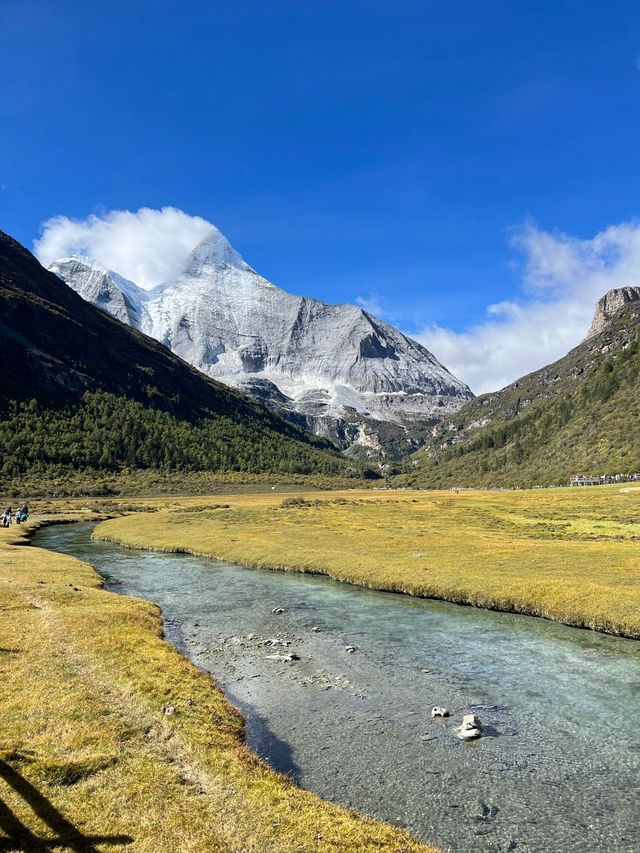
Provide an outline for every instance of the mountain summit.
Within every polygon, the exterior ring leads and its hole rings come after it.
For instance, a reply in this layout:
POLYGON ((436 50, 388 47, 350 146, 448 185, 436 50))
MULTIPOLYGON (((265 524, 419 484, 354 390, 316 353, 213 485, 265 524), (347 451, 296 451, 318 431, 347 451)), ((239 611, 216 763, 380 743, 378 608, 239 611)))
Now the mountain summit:
POLYGON ((256 273, 217 230, 193 249, 176 279, 147 291, 84 258, 65 258, 49 268, 87 300, 165 344, 172 351, 209 376, 246 391, 291 420, 333 440, 343 449, 372 448, 379 450, 392 433, 396 442, 413 424, 440 420, 444 414, 452 413, 473 396, 468 387, 449 372, 426 348, 357 306, 332 305, 286 292, 256 273))
POLYGON ((640 287, 636 286, 626 286, 609 290, 597 303, 594 318, 591 326, 587 335, 588 338, 601 332, 614 317, 629 303, 640 301, 640 287))

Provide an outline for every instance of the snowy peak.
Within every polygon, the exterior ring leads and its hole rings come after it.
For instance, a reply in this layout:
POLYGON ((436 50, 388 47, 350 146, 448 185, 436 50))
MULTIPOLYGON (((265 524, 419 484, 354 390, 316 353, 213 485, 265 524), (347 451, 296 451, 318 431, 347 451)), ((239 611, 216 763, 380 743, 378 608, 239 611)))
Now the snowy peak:
POLYGON ((211 232, 211 235, 196 245, 189 255, 182 274, 187 277, 197 277, 203 275, 209 275, 214 271, 226 266, 248 271, 251 269, 233 248, 221 232, 216 229, 211 232))
POLYGON ((70 257, 55 261, 48 269, 74 289, 86 300, 108 312, 122 322, 138 328, 141 322, 142 304, 147 296, 146 292, 135 284, 98 263, 85 258, 70 257))
POLYGON ((355 442, 368 446, 393 423, 396 435, 414 424, 437 420, 454 411, 473 396, 468 387, 449 372, 425 347, 355 305, 333 305, 284 291, 254 272, 217 229, 191 251, 178 278, 147 292, 102 266, 80 259, 63 259, 50 268, 86 299, 165 344, 173 352, 212 378, 243 388, 289 418, 331 438, 346 450, 355 442))

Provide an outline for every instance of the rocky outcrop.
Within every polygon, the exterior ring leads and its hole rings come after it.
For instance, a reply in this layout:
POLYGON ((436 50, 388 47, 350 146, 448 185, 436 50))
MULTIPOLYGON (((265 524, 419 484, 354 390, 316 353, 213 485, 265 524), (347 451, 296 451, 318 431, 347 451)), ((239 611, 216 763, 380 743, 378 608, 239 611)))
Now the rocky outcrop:
POLYGON ((133 283, 96 263, 76 258, 67 258, 54 262, 48 269, 68 283, 72 281, 82 282, 82 295, 85 300, 106 311, 122 322, 135 328, 141 328, 145 291, 138 287, 133 283))
POLYGON ((597 303, 594 318, 592 324, 586 337, 589 338, 601 332, 615 315, 628 304, 640 300, 640 286, 624 286, 624 287, 612 289, 605 294, 597 303))
POLYGON ((219 231, 193 249, 177 279, 148 292, 97 264, 76 257, 55 262, 50 269, 86 299, 163 343, 179 356, 209 376, 246 391, 283 416, 335 441, 344 451, 356 446, 367 455, 377 455, 390 425, 402 431, 416 423, 435 422, 452 413, 473 396, 468 387, 449 372, 425 347, 354 305, 332 305, 283 291, 256 273, 229 244, 219 231))

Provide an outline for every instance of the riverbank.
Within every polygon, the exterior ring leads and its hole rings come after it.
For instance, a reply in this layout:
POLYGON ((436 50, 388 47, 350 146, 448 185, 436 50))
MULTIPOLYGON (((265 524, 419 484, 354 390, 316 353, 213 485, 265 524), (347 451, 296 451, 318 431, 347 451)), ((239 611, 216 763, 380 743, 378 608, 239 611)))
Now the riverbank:
POLYGON ((184 499, 153 502, 154 513, 139 513, 103 522, 94 535, 131 547, 191 553, 262 568, 326 574, 333 579, 366 587, 547 618, 564 624, 640 639, 640 495, 606 487, 600 489, 559 489, 499 492, 356 491, 300 494, 294 497, 270 494, 184 499))
POLYGON ((55 842, 60 849, 131 851, 137 853, 197 851, 427 851, 404 832, 358 816, 297 788, 291 781, 267 768, 246 746, 243 720, 211 679, 164 641, 159 609, 145 601, 107 592, 93 568, 73 558, 25 545, 37 522, 0 531, 0 643, 2 722, 0 737, 0 778, 3 832, 22 850, 41 850, 55 842))

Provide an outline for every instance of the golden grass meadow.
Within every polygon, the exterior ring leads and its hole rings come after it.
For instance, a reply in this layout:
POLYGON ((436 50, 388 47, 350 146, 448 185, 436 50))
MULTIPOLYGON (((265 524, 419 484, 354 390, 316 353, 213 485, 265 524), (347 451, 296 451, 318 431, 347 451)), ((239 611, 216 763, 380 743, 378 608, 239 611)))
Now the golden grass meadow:
POLYGON ((0 531, 0 643, 2 727, 0 733, 0 843, 3 849, 31 851, 70 850, 91 853, 100 850, 160 853, 219 851, 429 851, 405 832, 359 816, 295 787, 290 780, 272 771, 245 746, 243 720, 212 681, 162 639, 159 609, 149 603, 105 591, 95 570, 73 558, 26 546, 29 526, 0 531), (176 708, 169 716, 162 711, 167 705, 176 708))

